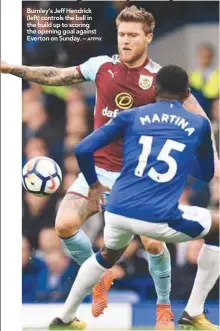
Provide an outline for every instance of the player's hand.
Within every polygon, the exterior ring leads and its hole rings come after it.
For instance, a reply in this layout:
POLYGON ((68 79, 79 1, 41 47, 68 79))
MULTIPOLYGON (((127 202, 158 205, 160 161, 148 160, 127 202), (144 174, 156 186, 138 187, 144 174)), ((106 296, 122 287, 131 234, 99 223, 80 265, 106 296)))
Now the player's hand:
POLYGON ((1 73, 10 73, 12 66, 5 62, 1 60, 1 73))
POLYGON ((96 183, 90 186, 88 195, 88 199, 92 202, 93 206, 97 211, 101 212, 102 210, 102 205, 105 205, 106 202, 104 197, 104 193, 106 192, 110 192, 112 190, 108 187, 103 185, 98 181, 96 183))
POLYGON ((214 154, 214 175, 216 178, 220 178, 220 161, 217 155, 218 154, 214 154))

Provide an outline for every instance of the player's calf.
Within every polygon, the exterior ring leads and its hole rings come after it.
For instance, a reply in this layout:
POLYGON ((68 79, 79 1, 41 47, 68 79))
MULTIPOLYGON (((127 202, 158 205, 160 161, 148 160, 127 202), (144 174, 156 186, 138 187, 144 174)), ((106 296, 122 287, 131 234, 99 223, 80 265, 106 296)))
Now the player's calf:
POLYGON ((174 316, 171 309, 170 299, 171 283, 171 266, 170 255, 168 250, 165 244, 159 241, 142 236, 141 237, 142 242, 147 253, 149 267, 149 271, 153 279, 157 295, 156 323, 156 330, 171 330, 175 329, 174 320, 174 316))

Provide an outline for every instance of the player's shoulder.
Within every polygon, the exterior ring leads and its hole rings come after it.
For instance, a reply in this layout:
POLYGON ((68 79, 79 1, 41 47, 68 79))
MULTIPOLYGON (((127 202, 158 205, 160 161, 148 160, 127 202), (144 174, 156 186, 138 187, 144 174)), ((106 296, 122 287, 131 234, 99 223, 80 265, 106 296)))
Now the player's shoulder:
POLYGON ((136 108, 127 109, 129 110, 124 110, 120 112, 119 112, 117 116, 120 117, 121 121, 122 119, 123 121, 129 123, 127 122, 132 122, 136 115, 137 109, 140 107, 134 107, 136 108))
POLYGON ((208 120, 209 119, 201 115, 198 116, 200 116, 201 124, 201 129, 203 132, 207 131, 211 131, 211 128, 210 121, 208 120))
POLYGON ((200 131, 205 131, 210 130, 210 123, 208 119, 208 118, 197 113, 194 113, 188 110, 182 105, 182 109, 184 113, 184 117, 192 123, 196 128, 202 130, 200 131))
POLYGON ((100 66, 105 63, 109 62, 113 62, 113 58, 107 55, 100 55, 98 56, 92 57, 88 59, 88 61, 84 62, 94 66, 100 66))
POLYGON ((111 56, 107 55, 100 55, 93 57, 92 57, 88 60, 91 62, 102 64, 107 63, 109 62, 114 64, 119 63, 120 63, 119 55, 115 54, 111 56))
POLYGON ((150 73, 155 74, 162 68, 162 66, 156 62, 151 59, 150 58, 147 64, 146 64, 144 68, 150 72, 150 73))
POLYGON ((207 122, 205 121, 209 122, 206 117, 203 116, 199 114, 192 111, 188 110, 184 104, 181 104, 182 112, 184 112, 186 118, 191 119, 191 120, 199 123, 202 125, 204 121, 207 122))
POLYGON ((105 64, 109 64, 113 65, 113 66, 121 63, 120 59, 118 54, 115 54, 111 56, 105 55, 103 55, 92 58, 90 59, 94 59, 91 61, 95 61, 99 63, 100 65, 100 67, 105 64))
POLYGON ((86 62, 82 63, 79 67, 81 72, 85 79, 91 81, 95 81, 96 77, 97 74, 100 68, 106 63, 113 63, 114 61, 113 57, 111 57, 107 55, 100 55, 98 56, 89 58, 86 62))

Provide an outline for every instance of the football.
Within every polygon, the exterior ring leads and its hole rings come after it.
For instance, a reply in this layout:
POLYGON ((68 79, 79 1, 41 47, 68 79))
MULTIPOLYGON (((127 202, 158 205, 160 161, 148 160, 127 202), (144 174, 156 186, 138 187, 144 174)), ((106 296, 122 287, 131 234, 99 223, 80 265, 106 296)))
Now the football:
POLYGON ((40 196, 48 196, 54 193, 59 187, 62 181, 62 173, 60 168, 57 163, 53 160, 47 157, 37 157, 28 161, 23 168, 22 175, 22 179, 23 185, 26 191, 35 195, 40 196))

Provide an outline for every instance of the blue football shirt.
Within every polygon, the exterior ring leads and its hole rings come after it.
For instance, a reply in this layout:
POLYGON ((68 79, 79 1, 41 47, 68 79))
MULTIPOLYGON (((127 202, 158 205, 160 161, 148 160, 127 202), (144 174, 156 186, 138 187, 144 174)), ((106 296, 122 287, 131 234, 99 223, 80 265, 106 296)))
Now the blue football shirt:
POLYGON ((178 208, 178 202, 186 183, 187 175, 191 174, 203 180, 208 181, 213 177, 214 171, 213 152, 209 122, 206 118, 188 111, 177 101, 160 101, 155 103, 121 112, 104 126, 100 128, 82 141, 75 150, 79 165, 89 185, 93 184, 97 179, 94 164, 93 152, 114 140, 123 137, 123 164, 121 174, 114 185, 108 201, 107 211, 129 217, 152 222, 161 222, 180 218, 182 213, 178 208))

